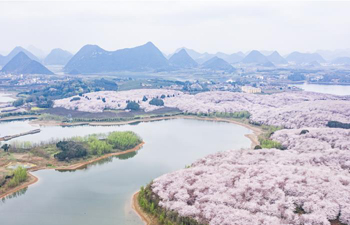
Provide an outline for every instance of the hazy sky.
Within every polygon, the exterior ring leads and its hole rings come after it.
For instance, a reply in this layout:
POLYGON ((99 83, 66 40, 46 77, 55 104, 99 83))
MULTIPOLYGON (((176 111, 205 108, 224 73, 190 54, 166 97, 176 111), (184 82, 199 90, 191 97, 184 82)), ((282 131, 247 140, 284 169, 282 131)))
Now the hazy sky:
POLYGON ((262 50, 276 50, 285 53, 295 50, 308 52, 320 49, 343 49, 350 48, 350 2, 260 2, 221 2, 217 1, 207 2, 150 2, 144 1, 138 2, 16 2, 0 2, 0 52, 6 53, 16 46, 26 47, 33 45, 46 51, 59 47, 74 52, 78 51, 84 44, 96 44, 105 49, 112 50, 140 45, 150 40, 163 51, 169 53, 180 47, 185 46, 201 52, 206 51, 212 53, 219 51, 230 53, 255 49, 262 50))

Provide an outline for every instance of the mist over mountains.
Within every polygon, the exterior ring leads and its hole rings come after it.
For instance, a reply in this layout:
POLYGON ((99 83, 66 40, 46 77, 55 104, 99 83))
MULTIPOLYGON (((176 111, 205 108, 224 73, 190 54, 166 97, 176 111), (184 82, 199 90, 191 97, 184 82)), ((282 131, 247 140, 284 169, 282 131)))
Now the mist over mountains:
POLYGON ((59 48, 55 48, 57 49, 54 49, 46 56, 44 60, 43 59, 44 64, 49 65, 66 65, 68 62, 73 56, 73 54, 67 51, 63 50, 59 48))
MULTIPOLYGON (((189 48, 183 47, 178 49, 172 54, 167 56, 160 51, 152 42, 147 42, 146 44, 132 48, 128 48, 112 51, 108 51, 103 49, 97 45, 85 45, 74 55, 69 52, 59 48, 53 49, 47 56, 43 58, 43 52, 33 46, 31 47, 37 54, 41 53, 40 58, 28 50, 19 46, 13 49, 8 55, 4 56, 0 55, 0 66, 4 66, 12 60, 18 53, 23 52, 28 58, 44 65, 59 65, 64 66, 64 72, 68 74, 84 74, 107 73, 122 71, 130 71, 134 72, 145 71, 157 72, 166 71, 171 71, 185 69, 200 69, 219 70, 232 72, 235 64, 241 65, 265 67, 271 67, 289 65, 299 65, 313 67, 319 67, 326 63, 330 63, 336 65, 350 65, 350 51, 336 51, 338 52, 325 51, 318 53, 309 53, 293 52, 283 58, 277 51, 263 51, 253 50, 245 54, 241 52, 230 54, 219 52, 215 54, 206 53, 201 53, 189 48), (329 60, 333 55, 333 59, 326 61, 320 53, 326 54, 329 60), (334 57, 340 55, 342 57, 334 57)), ((22 64, 21 67, 13 70, 29 72, 28 68, 24 70, 22 64)), ((43 72, 44 70, 37 64, 35 71, 43 72)), ((17 65, 12 63, 12 66, 17 65)))
POLYGON ((6 64, 14 57, 19 53, 22 52, 24 52, 29 58, 38 62, 40 61, 37 57, 27 50, 19 46, 17 46, 6 56, 4 56, 0 55, 0 65, 2 66, 6 64))
POLYGON ((216 56, 214 57, 202 64, 202 68, 214 70, 232 71, 236 70, 229 64, 229 63, 222 59, 216 56))
POLYGON ((289 62, 295 63, 297 64, 310 63, 315 61, 319 63, 325 63, 326 61, 320 54, 316 53, 307 53, 293 52, 287 56, 286 59, 289 62))

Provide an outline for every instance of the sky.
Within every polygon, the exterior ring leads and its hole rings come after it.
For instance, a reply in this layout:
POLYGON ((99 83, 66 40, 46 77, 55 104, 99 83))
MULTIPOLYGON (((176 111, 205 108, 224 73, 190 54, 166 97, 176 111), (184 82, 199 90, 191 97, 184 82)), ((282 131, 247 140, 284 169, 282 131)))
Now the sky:
POLYGON ((162 51, 169 54, 181 47, 186 47, 202 52, 217 53, 215 52, 233 53, 238 51, 261 50, 276 50, 285 54, 292 51, 311 52, 321 49, 327 50, 344 49, 350 49, 350 2, 304 1, 285 2, 247 1, 166 1, 148 1, 88 2, 76 1, 16 2, 0 2, 0 54, 6 54, 16 46, 28 47, 32 45, 47 52, 54 48, 61 48, 75 53, 83 46, 87 44, 96 44, 107 50, 113 50, 138 46, 151 41, 162 51))

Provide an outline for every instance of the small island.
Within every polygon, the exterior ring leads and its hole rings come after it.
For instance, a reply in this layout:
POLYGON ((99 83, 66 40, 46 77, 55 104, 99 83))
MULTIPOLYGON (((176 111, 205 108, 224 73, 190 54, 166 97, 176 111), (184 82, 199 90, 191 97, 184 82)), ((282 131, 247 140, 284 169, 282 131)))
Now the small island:
POLYGON ((42 169, 54 169, 62 171, 74 170, 86 167, 89 164, 108 157, 126 154, 140 149, 144 143, 140 137, 135 133, 130 131, 116 131, 106 134, 94 134, 82 137, 74 137, 56 142, 42 143, 38 145, 28 142, 15 142, 12 145, 8 144, 3 144, 0 160, 0 198, 26 187, 31 184, 36 182, 38 179, 28 172, 42 169))

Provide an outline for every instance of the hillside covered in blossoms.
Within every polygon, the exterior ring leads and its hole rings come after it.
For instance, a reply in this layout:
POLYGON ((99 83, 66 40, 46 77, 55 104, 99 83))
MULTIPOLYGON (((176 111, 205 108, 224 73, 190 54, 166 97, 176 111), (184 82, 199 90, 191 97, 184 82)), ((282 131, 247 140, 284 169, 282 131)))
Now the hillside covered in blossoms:
POLYGON ((178 91, 162 89, 141 89, 141 90, 119 91, 121 92, 109 91, 94 92, 78 96, 57 100, 55 102, 54 107, 61 107, 75 110, 91 112, 101 112, 106 109, 125 109, 128 101, 134 101, 140 103, 140 108, 147 112, 163 107, 177 108, 184 112, 197 114, 198 113, 230 112, 249 111, 251 114, 251 121, 256 123, 290 128, 313 127, 324 127, 328 121, 332 120, 346 123, 350 123, 350 96, 339 96, 308 92, 289 92, 267 95, 261 95, 220 91, 212 92, 205 92, 193 95, 188 94, 178 91), (162 98, 164 102, 164 106, 157 106, 149 104, 152 98, 162 98), (147 101, 143 101, 145 96, 147 101))
POLYGON ((336 224, 350 224, 350 159, 349 142, 350 132, 339 129, 313 129, 307 134, 300 134, 301 130, 282 130, 273 135, 273 139, 281 141, 288 149, 284 151, 273 149, 250 150, 250 149, 228 151, 210 155, 197 161, 189 168, 164 175, 154 180, 152 184, 152 191, 161 199, 159 205, 165 209, 178 212, 181 216, 194 218, 198 221, 212 225, 231 224, 331 224, 332 220, 336 224))

